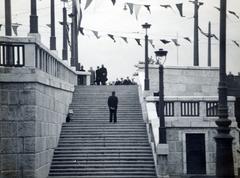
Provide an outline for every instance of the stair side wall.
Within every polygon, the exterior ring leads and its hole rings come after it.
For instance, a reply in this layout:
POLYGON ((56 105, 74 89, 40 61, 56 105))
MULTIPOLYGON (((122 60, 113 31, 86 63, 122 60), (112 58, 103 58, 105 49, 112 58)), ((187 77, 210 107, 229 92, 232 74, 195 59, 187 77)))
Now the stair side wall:
POLYGON ((22 178, 44 178, 48 176, 49 169, 54 149, 57 145, 61 129, 61 125, 65 121, 69 105, 71 102, 74 89, 74 85, 59 80, 47 74, 37 70, 33 74, 31 70, 25 69, 24 79, 29 81, 19 80, 20 76, 15 76, 16 81, 4 82, 0 82, 0 177, 7 178, 11 178, 15 177, 22 178), (42 79, 47 79, 45 83, 42 79), (25 75, 27 73, 30 75, 25 75))

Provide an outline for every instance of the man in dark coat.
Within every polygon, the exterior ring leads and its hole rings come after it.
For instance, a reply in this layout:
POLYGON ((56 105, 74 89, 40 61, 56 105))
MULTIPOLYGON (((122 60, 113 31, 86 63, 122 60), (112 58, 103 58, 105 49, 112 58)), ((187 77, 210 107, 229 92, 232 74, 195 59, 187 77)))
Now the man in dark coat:
POLYGON ((99 85, 100 85, 101 77, 101 72, 99 66, 97 66, 96 75, 96 84, 99 85))
POLYGON ((107 77, 107 70, 104 66, 103 64, 102 67, 101 66, 100 70, 101 75, 99 76, 101 76, 100 79, 102 85, 106 85, 106 81, 108 80, 107 77))
POLYGON ((112 122, 112 114, 114 117, 114 123, 118 122, 117 121, 117 111, 118 101, 118 97, 115 96, 115 91, 113 91, 112 94, 112 96, 109 96, 108 100, 108 104, 110 115, 110 120, 108 121, 112 122))

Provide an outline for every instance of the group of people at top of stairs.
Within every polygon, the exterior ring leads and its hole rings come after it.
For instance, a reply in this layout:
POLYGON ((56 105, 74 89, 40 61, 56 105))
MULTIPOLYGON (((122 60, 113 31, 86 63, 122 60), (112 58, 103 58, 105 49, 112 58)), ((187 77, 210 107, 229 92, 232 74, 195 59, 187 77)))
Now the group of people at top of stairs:
POLYGON ((101 69, 98 65, 96 71, 92 69, 94 68, 90 67, 90 69, 91 70, 87 71, 91 73, 90 82, 91 85, 106 85, 107 79, 108 81, 107 74, 107 70, 104 66, 102 63, 101 69))
MULTIPOLYGON (((107 73, 108 75, 107 70, 104 66, 103 64, 101 67, 101 69, 98 65, 96 71, 95 71, 91 66, 89 71, 91 74, 91 76, 90 81, 91 85, 106 85, 107 80, 108 82, 107 73)), ((120 81, 117 77, 116 81, 110 82, 109 81, 109 85, 136 85, 136 83, 133 78, 131 81, 129 77, 128 77, 124 79, 122 77, 120 81)))

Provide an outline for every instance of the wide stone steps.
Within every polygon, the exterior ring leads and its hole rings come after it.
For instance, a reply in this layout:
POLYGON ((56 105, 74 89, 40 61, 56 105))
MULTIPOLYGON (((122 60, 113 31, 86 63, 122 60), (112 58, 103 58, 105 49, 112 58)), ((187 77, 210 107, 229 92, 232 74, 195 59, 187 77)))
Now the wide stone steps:
POLYGON ((126 163, 130 164, 132 163, 136 164, 137 163, 142 163, 149 164, 153 163, 153 159, 151 157, 151 153, 134 153, 136 154, 130 153, 120 153, 122 154, 116 153, 90 153, 88 154, 82 154, 84 155, 78 154, 68 154, 54 155, 52 164, 53 163, 56 164, 65 164, 66 162, 71 163, 74 161, 78 160, 79 162, 91 164, 104 163, 113 163, 111 164, 126 163))
POLYGON ((49 174, 49 178, 116 178, 156 178, 154 162, 151 148, 149 143, 145 124, 142 118, 142 111, 138 96, 138 90, 137 86, 77 86, 75 90, 73 97, 72 103, 69 108, 73 110, 74 114, 70 122, 63 124, 58 145, 55 149, 49 174), (118 117, 117 123, 109 123, 109 110, 107 104, 107 100, 112 91, 116 91, 119 101, 117 117, 118 117))
MULTIPOLYGON (((84 178, 129 178, 129 176, 127 175, 98 175, 97 177, 94 175, 85 175, 84 178)), ((153 176, 149 175, 131 175, 131 178, 156 178, 156 177, 154 174, 153 176)), ((69 178, 69 176, 60 175, 58 176, 49 176, 49 178, 69 178)), ((71 178, 79 178, 79 176, 71 176, 71 178)))

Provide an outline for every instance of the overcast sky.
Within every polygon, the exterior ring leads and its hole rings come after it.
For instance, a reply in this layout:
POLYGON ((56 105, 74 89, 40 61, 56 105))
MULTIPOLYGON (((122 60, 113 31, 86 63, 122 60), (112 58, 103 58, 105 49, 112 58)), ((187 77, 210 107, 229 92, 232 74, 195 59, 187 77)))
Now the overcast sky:
MULTIPOLYGON (((87 70, 91 66, 94 68, 99 65, 103 64, 107 67, 109 74, 109 80, 114 80, 121 77, 131 76, 136 71, 135 64, 144 60, 144 31, 141 26, 145 22, 152 24, 149 33, 149 38, 153 39, 156 49, 161 48, 168 50, 166 65, 175 66, 192 66, 193 62, 193 45, 182 38, 189 37, 193 42, 193 21, 194 5, 187 0, 118 0, 113 7, 111 0, 93 0, 92 4, 87 9, 83 11, 82 27, 89 30, 85 30, 85 36, 79 35, 79 61, 87 70), (129 9, 125 11, 123 8, 125 2, 131 2, 137 4, 146 4, 151 5, 151 15, 144 6, 141 9, 137 20, 134 14, 130 15, 129 9), (165 45, 160 42, 159 39, 170 40, 177 37, 180 45, 178 48, 172 43, 165 45), (177 3, 183 3, 183 14, 187 17, 180 17, 175 5, 177 3), (90 30, 98 31, 101 38, 98 40, 90 30), (166 9, 159 6, 161 5, 170 4, 174 9, 166 9), (134 38, 141 38, 142 47, 138 46, 134 38), (110 34, 115 35, 116 43, 106 35, 110 34), (118 36, 123 36, 128 38, 128 43, 126 43, 118 36)), ((235 73, 240 72, 240 48, 235 45, 231 40, 236 40, 240 45, 240 20, 234 16, 228 13, 227 20, 227 70, 235 73)), ((199 8, 199 25, 206 33, 208 28, 208 22, 212 21, 212 33, 219 35, 219 11, 214 8, 214 6, 220 7, 220 0, 201 0, 205 4, 199 8)), ((12 22, 23 24, 18 28, 19 36, 26 36, 29 31, 30 0, 12 0, 12 22)), ((42 42, 49 47, 50 28, 45 25, 50 23, 50 0, 38 0, 39 31, 41 35, 42 42)), ((62 20, 62 2, 59 0, 55 0, 56 12, 56 26, 57 48, 59 56, 61 56, 62 46, 62 27, 58 22, 62 20)), ((199 44, 200 66, 207 66, 207 38, 199 32, 199 44)), ((212 66, 217 68, 219 57, 219 42, 212 38, 212 66)), ((235 12, 240 15, 240 0, 227 0, 227 9, 235 12)), ((4 24, 4 0, 0 0, 0 24, 4 24)), ((149 44, 149 56, 155 57, 153 48, 149 44)), ((82 0, 81 6, 83 9, 87 0, 82 0)), ((0 35, 4 35, 4 25, 0 31, 0 35)), ((67 5, 70 14, 71 3, 68 3, 67 5)))

